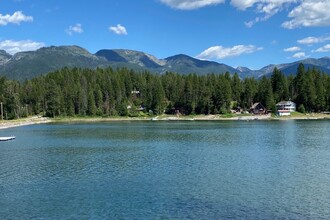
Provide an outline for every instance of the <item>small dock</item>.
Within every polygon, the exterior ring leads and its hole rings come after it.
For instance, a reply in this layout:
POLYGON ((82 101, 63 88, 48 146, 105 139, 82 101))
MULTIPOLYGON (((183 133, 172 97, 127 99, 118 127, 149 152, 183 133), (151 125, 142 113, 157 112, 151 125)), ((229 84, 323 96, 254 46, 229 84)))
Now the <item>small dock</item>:
POLYGON ((17 137, 13 136, 9 136, 11 137, 0 137, 0 141, 8 141, 13 140, 17 137))

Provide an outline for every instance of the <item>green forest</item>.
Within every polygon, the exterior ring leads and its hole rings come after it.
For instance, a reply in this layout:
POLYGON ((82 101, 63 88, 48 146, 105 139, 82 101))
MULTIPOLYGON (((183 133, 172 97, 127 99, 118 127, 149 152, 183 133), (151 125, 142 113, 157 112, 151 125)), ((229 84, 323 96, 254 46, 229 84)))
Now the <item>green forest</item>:
POLYGON ((330 110, 330 76, 315 69, 305 69, 304 65, 300 64, 295 74, 286 77, 280 70, 275 68, 270 78, 265 76, 259 79, 251 78, 240 79, 238 74, 217 74, 199 75, 193 74, 185 75, 169 72, 162 74, 154 74, 147 71, 138 72, 125 68, 113 69, 109 67, 104 69, 100 68, 94 69, 64 68, 60 70, 22 82, 0 78, 0 102, 2 102, 4 119, 11 119, 41 114, 48 117, 67 116, 126 116, 157 115, 165 113, 170 114, 180 113, 184 115, 199 114, 225 114, 238 107, 248 110, 254 102, 260 102, 268 109, 274 111, 276 103, 283 100, 291 100, 295 102, 300 112, 318 112, 330 110))

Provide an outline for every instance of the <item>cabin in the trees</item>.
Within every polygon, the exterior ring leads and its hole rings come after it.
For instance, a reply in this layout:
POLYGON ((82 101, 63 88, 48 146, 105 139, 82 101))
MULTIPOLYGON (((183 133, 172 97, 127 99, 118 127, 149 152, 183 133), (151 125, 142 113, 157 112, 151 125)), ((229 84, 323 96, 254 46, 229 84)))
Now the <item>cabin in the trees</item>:
POLYGON ((276 111, 277 115, 282 116, 288 116, 292 114, 290 113, 296 111, 296 104, 294 102, 290 101, 282 101, 276 104, 276 111))
POLYGON ((255 103, 251 106, 249 113, 250 112, 252 114, 266 114, 267 112, 266 108, 259 102, 255 103))
POLYGON ((131 93, 133 99, 136 99, 141 97, 141 94, 139 90, 132 90, 131 93))

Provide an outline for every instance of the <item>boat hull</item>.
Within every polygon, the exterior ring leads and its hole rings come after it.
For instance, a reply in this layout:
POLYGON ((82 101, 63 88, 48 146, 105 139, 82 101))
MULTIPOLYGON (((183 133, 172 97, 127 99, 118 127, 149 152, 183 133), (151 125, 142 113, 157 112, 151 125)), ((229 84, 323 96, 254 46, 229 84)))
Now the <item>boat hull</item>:
POLYGON ((0 141, 8 141, 16 139, 15 138, 15 136, 11 136, 9 137, 0 137, 0 141))

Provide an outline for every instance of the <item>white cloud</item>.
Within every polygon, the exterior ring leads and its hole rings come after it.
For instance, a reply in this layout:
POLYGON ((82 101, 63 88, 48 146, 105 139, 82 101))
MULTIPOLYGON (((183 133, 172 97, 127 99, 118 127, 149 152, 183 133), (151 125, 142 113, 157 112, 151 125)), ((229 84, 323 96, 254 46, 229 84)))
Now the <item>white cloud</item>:
MULTIPOLYGON (((257 23, 265 21, 281 11, 290 9, 291 10, 288 15, 289 20, 282 23, 282 27, 289 29, 292 29, 300 27, 327 26, 330 26, 330 13, 328 13, 330 6, 330 0, 230 0, 231 5, 236 8, 243 11, 251 8, 258 14, 254 19, 245 22, 246 27, 251 27, 257 23)), ((191 10, 196 9, 207 6, 220 4, 225 3, 225 0, 158 0, 161 2, 171 7, 176 9, 187 10, 191 10)))
POLYGON ((296 41, 300 44, 305 44, 310 45, 318 43, 322 43, 326 41, 329 41, 330 39, 330 37, 307 37, 303 39, 296 41))
POLYGON ((33 17, 32 16, 28 16, 24 15, 22 11, 16 11, 13 15, 9 15, 9 14, 4 15, 0 14, 0 26, 5 26, 10 23, 16 24, 18 25, 22 22, 31 22, 33 21, 33 17))
POLYGON ((16 41, 12 40, 6 40, 0 42, 0 49, 4 50, 8 53, 10 54, 14 54, 18 52, 27 51, 33 51, 45 46, 45 44, 41 42, 36 42, 29 40, 16 41))
POLYGON ((171 7, 176 9, 187 10, 191 10, 201 8, 207 6, 213 5, 220 4, 225 2, 225 0, 159 0, 163 3, 171 7))
POLYGON ((238 45, 230 48, 226 48, 222 46, 214 46, 207 49, 198 55, 197 56, 198 59, 223 59, 228 57, 239 56, 243 54, 249 54, 264 49, 261 47, 257 47, 253 45, 238 45))
POLYGON ((299 0, 231 0, 231 3, 232 5, 240 10, 245 10, 252 7, 256 7, 257 12, 261 13, 272 14, 275 12, 277 13, 278 11, 283 9, 283 7, 287 5, 293 3, 295 3, 299 0))
POLYGON ((261 21, 261 18, 259 17, 254 18, 256 19, 246 22, 244 22, 245 26, 249 28, 250 28, 257 23, 261 21))
POLYGON ((330 15, 329 11, 330 7, 330 0, 231 0, 232 5, 240 10, 245 10, 249 8, 254 8, 257 13, 263 14, 263 16, 259 16, 254 19, 250 21, 245 22, 246 27, 251 27, 255 24, 269 19, 269 18, 292 5, 295 5, 288 15, 290 20, 282 23, 282 27, 289 29, 297 28, 303 26, 303 27, 324 26, 330 26, 330 15))
POLYGON ((330 15, 329 11, 330 7, 330 0, 305 0, 301 2, 301 4, 296 7, 290 12, 288 16, 292 20, 287 21, 282 24, 282 27, 289 29, 292 29, 297 28, 302 26, 305 27, 326 26, 330 26, 330 15))
POLYGON ((258 0, 231 0, 231 4, 235 7, 241 10, 247 10, 245 9, 252 7, 256 2, 257 4, 258 0))
POLYGON ((118 35, 126 35, 128 34, 126 28, 120 24, 117 24, 117 26, 113 26, 109 27, 109 30, 118 35))
POLYGON ((315 52, 330 52, 330 44, 328 44, 324 46, 317 49, 318 50, 312 51, 315 52))
POLYGON ((287 48, 282 51, 286 52, 296 52, 301 50, 301 48, 296 46, 288 48, 287 48))
POLYGON ((257 13, 262 14, 262 16, 259 16, 254 19, 250 21, 245 22, 246 27, 251 27, 256 23, 268 20, 269 18, 278 13, 288 6, 289 5, 293 3, 295 3, 299 0, 231 0, 232 5, 240 10, 245 10, 249 8, 254 8, 257 13))
POLYGON ((306 58, 307 57, 305 53, 306 52, 297 52, 299 53, 295 53, 292 57, 293 58, 299 58, 297 59, 306 58))
POLYGON ((66 30, 66 31, 70 36, 74 34, 75 33, 79 33, 79 34, 83 33, 83 29, 81 24, 77 23, 79 24, 77 24, 73 26, 71 26, 67 29, 66 30))

